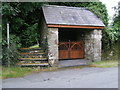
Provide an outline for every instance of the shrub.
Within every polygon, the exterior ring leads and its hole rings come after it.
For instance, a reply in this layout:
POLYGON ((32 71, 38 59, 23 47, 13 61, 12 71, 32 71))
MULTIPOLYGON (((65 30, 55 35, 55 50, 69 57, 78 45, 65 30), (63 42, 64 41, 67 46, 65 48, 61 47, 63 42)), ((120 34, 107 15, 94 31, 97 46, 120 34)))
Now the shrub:
POLYGON ((11 43, 9 49, 7 46, 3 46, 2 51, 2 65, 8 66, 11 65, 16 65, 14 64, 18 62, 17 57, 18 59, 18 54, 17 49, 15 43, 12 44, 11 43))

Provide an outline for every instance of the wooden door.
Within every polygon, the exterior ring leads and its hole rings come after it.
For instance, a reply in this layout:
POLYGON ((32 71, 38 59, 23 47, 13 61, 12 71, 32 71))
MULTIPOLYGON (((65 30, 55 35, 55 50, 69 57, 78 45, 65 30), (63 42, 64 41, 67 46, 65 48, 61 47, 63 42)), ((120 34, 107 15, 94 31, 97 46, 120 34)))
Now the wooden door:
POLYGON ((69 42, 63 42, 59 43, 59 59, 68 59, 69 57, 69 42))
POLYGON ((84 58, 84 42, 82 41, 78 42, 60 42, 59 45, 59 59, 73 59, 84 58))

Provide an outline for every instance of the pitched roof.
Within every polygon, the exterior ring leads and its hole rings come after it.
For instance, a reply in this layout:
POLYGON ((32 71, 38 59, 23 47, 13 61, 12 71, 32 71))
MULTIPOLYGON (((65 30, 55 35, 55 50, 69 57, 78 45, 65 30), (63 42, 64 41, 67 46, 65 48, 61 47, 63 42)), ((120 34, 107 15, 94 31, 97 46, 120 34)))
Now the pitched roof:
POLYGON ((103 26, 103 27, 105 26, 101 20, 96 16, 98 15, 96 15, 90 11, 84 8, 78 7, 73 7, 63 6, 49 5, 45 5, 47 6, 43 6, 42 8, 45 19, 47 24, 50 25, 72 25, 87 26, 103 26))

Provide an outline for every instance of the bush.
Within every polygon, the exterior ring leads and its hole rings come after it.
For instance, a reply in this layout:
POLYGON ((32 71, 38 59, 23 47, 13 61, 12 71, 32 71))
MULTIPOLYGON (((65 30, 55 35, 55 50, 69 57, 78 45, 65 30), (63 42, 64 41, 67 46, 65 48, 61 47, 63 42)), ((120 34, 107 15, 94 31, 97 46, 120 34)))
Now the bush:
POLYGON ((11 44, 9 48, 7 46, 3 46, 2 51, 2 65, 8 66, 11 65, 16 65, 14 64, 18 62, 17 57, 18 59, 18 53, 16 47, 17 46, 13 43, 14 44, 11 44))

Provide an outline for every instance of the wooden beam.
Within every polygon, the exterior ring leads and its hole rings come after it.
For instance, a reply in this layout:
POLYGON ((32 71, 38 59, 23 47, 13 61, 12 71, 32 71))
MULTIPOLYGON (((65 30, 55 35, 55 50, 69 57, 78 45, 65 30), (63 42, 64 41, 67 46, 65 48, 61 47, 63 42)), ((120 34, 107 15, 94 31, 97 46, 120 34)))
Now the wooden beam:
POLYGON ((46 25, 49 27, 53 27, 66 28, 81 28, 94 29, 104 29, 104 26, 84 26, 72 25, 54 25, 50 24, 52 25, 46 25))

